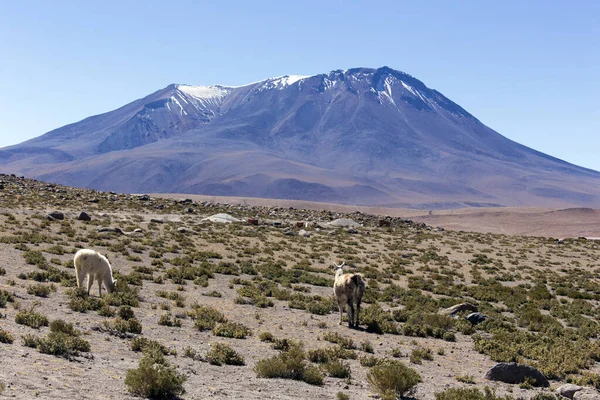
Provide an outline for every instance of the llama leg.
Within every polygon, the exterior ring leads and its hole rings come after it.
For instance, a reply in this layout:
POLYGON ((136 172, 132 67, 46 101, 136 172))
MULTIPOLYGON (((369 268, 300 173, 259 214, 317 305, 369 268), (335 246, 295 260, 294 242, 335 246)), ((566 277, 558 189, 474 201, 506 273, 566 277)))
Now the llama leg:
POLYGON ((78 288, 85 288, 84 283, 86 275, 81 271, 80 270, 76 270, 77 278, 77 282, 78 288))
POLYGON ((89 273, 88 278, 87 292, 88 296, 89 296, 91 288, 93 284, 94 280, 94 275, 90 274, 89 273))
POLYGON ((339 325, 342 325, 343 323, 343 317, 344 307, 343 302, 338 302, 339 309, 340 315, 339 325))
POLYGON ((360 305, 360 301, 357 301, 356 307, 355 328, 357 328, 359 327, 359 323, 360 305))
POLYGON ((99 290, 99 297, 101 297, 102 286, 102 282, 103 280, 101 276, 99 275, 96 276, 98 282, 99 290))
POLYGON ((354 306, 351 300, 349 300, 347 305, 348 309, 348 326, 349 328, 353 328, 354 326, 354 306))

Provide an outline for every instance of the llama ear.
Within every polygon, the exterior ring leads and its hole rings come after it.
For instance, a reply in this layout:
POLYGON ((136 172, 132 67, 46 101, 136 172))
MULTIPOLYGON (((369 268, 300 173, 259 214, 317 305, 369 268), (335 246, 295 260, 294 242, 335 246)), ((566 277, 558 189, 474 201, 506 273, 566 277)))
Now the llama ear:
POLYGON ((343 263, 339 265, 339 268, 342 268, 345 264, 345 262, 341 262, 343 263))

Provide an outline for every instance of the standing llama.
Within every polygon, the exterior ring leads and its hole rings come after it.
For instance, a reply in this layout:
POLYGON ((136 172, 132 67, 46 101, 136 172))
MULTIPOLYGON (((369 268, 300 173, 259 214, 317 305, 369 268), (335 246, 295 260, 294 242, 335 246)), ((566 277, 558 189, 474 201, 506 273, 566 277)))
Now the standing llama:
POLYGON ((358 328, 359 324, 360 305, 365 288, 365 283, 361 274, 343 273, 343 267, 345 263, 344 261, 340 266, 334 265, 335 276, 333 290, 339 306, 340 316, 340 326, 343 322, 343 314, 345 306, 348 305, 348 324, 349 328, 358 328), (356 313, 354 306, 356 303, 356 313))
POLYGON ((99 296, 101 296, 102 284, 103 282, 109 294, 116 290, 116 280, 113 280, 112 273, 112 269, 110 264, 106 257, 93 250, 87 249, 81 249, 74 255, 74 264, 77 277, 77 283, 79 288, 83 287, 86 275, 88 277, 87 290, 88 296, 94 280, 94 276, 97 279, 99 288, 99 296))

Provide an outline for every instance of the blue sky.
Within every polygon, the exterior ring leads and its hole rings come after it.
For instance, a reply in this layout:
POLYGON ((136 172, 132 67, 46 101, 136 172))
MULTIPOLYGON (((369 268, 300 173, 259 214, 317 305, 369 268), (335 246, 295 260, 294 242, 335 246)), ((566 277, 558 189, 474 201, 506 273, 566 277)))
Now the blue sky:
POLYGON ((0 146, 14 144, 91 115, 107 112, 172 83, 238 85, 285 74, 311 75, 341 68, 389 66, 413 75, 456 102, 487 125, 511 139, 573 163, 600 171, 600 107, 599 103, 600 83, 600 1, 529 1, 281 1, 120 1, 93 2, 45 1, 0 2, 0 146))

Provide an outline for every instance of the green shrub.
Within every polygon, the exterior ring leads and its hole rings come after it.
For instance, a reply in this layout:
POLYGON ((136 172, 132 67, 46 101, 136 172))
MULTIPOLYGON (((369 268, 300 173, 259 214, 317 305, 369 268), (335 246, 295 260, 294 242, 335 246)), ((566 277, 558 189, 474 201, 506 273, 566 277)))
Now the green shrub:
POLYGON ((339 400, 350 400, 350 398, 348 394, 342 392, 338 392, 336 395, 336 399, 339 400))
POLYGON ((367 375, 367 380, 374 390, 381 396, 382 400, 395 400, 407 394, 411 393, 419 382, 421 382, 421 377, 417 371, 398 361, 386 359, 387 360, 380 360, 377 365, 371 368, 367 375))
POLYGON ((259 339, 263 342, 272 342, 274 341, 274 337, 272 333, 268 332, 262 332, 259 337, 259 339))
POLYGON ((433 360, 433 355, 431 349, 427 348, 419 347, 414 349, 413 349, 410 355, 410 362, 416 364, 422 364, 422 360, 426 360, 430 361, 433 360))
POLYGON ((247 336, 251 335, 251 330, 247 327, 240 323, 228 322, 224 322, 217 325, 213 328, 213 334, 216 336, 226 337, 230 338, 243 339, 247 336))
POLYGON ((10 302, 14 302, 14 295, 5 290, 0 290, 0 308, 5 308, 7 303, 10 302))
POLYGON ((67 293, 70 299, 69 303, 69 307, 74 311, 84 313, 93 310, 97 310, 101 308, 103 304, 101 299, 94 297, 88 296, 86 289, 82 288, 75 288, 67 290, 67 293))
POLYGON ((352 339, 343 336, 336 332, 326 332, 323 336, 324 340, 329 341, 329 342, 339 344, 342 348, 347 349, 355 349, 356 347, 352 339))
POLYGON ((158 323, 160 325, 174 327, 180 327, 182 326, 181 321, 174 316, 169 312, 166 313, 160 316, 158 323))
POLYGON ((474 384, 475 382, 474 378, 470 375, 459 375, 461 376, 456 376, 456 380, 463 383, 470 384, 474 384))
POLYGON ((2 328, 0 328, 0 343, 11 344, 13 343, 14 339, 14 338, 11 333, 7 331, 2 328))
POLYGON ((34 295, 40 297, 48 297, 51 291, 50 287, 40 283, 34 285, 30 285, 27 289, 28 294, 34 295))
POLYGON ((372 344, 368 341, 366 341, 361 343, 361 350, 368 353, 374 353, 374 349, 372 344))
POLYGON ((368 355, 359 358, 359 362, 361 366, 366 367, 372 367, 376 365, 379 360, 378 358, 372 355, 368 355))
POLYGON ((40 353, 55 355, 59 357, 70 358, 79 355, 80 352, 90 352, 90 343, 80 337, 80 332, 75 329, 73 325, 62 320, 54 320, 50 325, 50 332, 45 338, 37 338, 31 335, 27 335, 23 336, 24 346, 37 348, 40 353))
POLYGON ((48 326, 49 322, 47 317, 34 311, 32 306, 29 310, 22 310, 17 313, 15 317, 15 322, 18 324, 25 325, 35 329, 37 329, 43 326, 48 326))
POLYGON ((270 358, 259 360, 255 366, 254 369, 258 377, 267 378, 281 378, 286 379, 301 380, 314 385, 323 385, 323 377, 316 367, 308 366, 306 359, 306 355, 301 345, 294 343, 288 350, 270 358))
POLYGON ((135 317, 134 311, 128 306, 123 306, 121 307, 120 307, 117 313, 118 317, 124 320, 129 320, 135 317))
POLYGON ((183 383, 188 379, 184 375, 177 372, 175 368, 171 366, 160 352, 152 351, 147 353, 141 358, 137 369, 129 369, 126 374, 125 383, 130 393, 152 399, 170 399, 184 393, 183 383))
POLYGON ((227 344, 219 343, 213 343, 210 350, 205 357, 210 364, 219 366, 224 364, 229 365, 234 365, 241 366, 246 364, 243 357, 227 344))
POLYGON ((349 364, 339 360, 336 360, 323 364, 323 369, 330 377, 337 378, 345 379, 346 378, 350 378, 351 374, 351 370, 349 364))
POLYGON ((173 352, 165 346, 158 342, 158 341, 142 337, 136 337, 131 340, 130 345, 131 350, 135 352, 143 352, 145 353, 157 351, 164 355, 169 355, 173 352))
POLYGON ((221 323, 226 322, 225 316, 219 311, 214 308, 206 306, 197 306, 190 315, 194 320, 195 327, 201 331, 210 330, 214 328, 217 323, 221 323))
POLYGON ((476 388, 451 388, 444 391, 435 393, 435 400, 514 400, 511 396, 507 395, 503 397, 496 396, 494 392, 490 388, 486 386, 483 392, 476 388))

